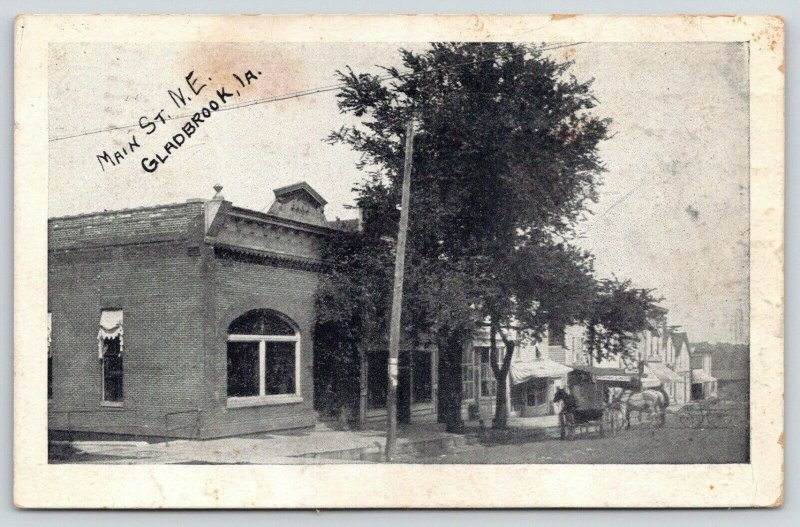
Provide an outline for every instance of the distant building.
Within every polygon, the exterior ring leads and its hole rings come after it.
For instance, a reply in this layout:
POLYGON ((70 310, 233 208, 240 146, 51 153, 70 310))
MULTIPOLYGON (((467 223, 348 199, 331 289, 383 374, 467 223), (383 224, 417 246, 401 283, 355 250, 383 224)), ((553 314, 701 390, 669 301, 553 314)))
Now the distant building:
POLYGON ((749 345, 743 344, 718 343, 711 345, 704 344, 711 353, 711 365, 710 370, 711 374, 717 381, 717 394, 721 399, 745 401, 749 399, 749 379, 750 375, 749 364, 749 345))
MULTIPOLYGON (((527 417, 553 414, 555 410, 552 401, 556 388, 566 384, 566 375, 572 369, 549 358, 552 347, 546 334, 539 340, 521 337, 515 328, 506 328, 507 338, 515 343, 515 349, 510 368, 506 395, 510 416, 527 417)), ((466 419, 491 419, 494 415, 497 397, 497 382, 491 367, 488 328, 481 328, 462 353, 462 409, 466 419)), ((505 345, 498 339, 498 360, 501 361, 506 352, 505 345)))
POLYGON ((554 331, 550 329, 540 342, 530 343, 523 342, 515 359, 511 362, 510 375, 510 407, 512 414, 521 417, 529 417, 555 414, 553 399, 557 388, 566 386, 567 376, 573 369, 552 358, 554 354, 560 358, 563 354, 564 333, 562 328, 558 328, 554 331))
POLYGON ((668 327, 665 336, 666 343, 664 363, 679 379, 667 385, 667 391, 675 403, 680 404, 688 403, 691 399, 691 378, 690 345, 687 333, 676 331, 668 327))
POLYGON ((627 359, 620 356, 599 360, 588 355, 585 348, 586 331, 584 327, 577 325, 566 326, 563 346, 553 346, 552 341, 548 349, 551 357, 557 357, 559 362, 590 375, 597 382, 638 390, 640 386, 644 388, 663 386, 672 402, 683 404, 690 400, 691 372, 689 360, 689 341, 686 333, 676 332, 675 328, 667 325, 667 309, 660 308, 651 322, 652 328, 638 333, 635 348, 627 359))
POLYGON ((713 358, 710 347, 703 344, 696 344, 693 349, 690 356, 691 372, 691 400, 700 400, 712 397, 717 397, 717 379, 711 374, 713 358))

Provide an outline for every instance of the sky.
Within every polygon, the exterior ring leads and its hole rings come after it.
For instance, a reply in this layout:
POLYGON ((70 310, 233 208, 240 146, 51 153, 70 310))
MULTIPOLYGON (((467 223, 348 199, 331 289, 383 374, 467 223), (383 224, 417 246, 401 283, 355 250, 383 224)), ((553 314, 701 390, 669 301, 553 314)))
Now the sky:
MULTIPOLYGON (((305 180, 329 202, 325 210, 329 219, 354 217, 352 188, 364 177, 355 166, 359 157, 345 146, 327 144, 325 137, 353 119, 338 112, 334 91, 212 113, 193 125, 197 129, 152 172, 143 170, 141 158, 165 157, 164 145, 224 86, 229 94, 225 107, 337 83, 335 70, 350 67, 357 72, 379 73, 378 65, 399 65, 398 48, 424 49, 427 45, 395 43, 131 44, 51 44, 48 81, 49 141, 49 217, 177 202, 193 198, 211 198, 214 184, 223 184, 223 196, 238 206, 265 211, 274 198, 272 189, 305 180), (126 148, 116 165, 96 158, 126 148), (167 90, 179 91, 187 106, 174 103, 167 90), (244 80, 248 69, 258 78, 242 85, 232 74, 244 80), (79 134, 129 125, 133 127, 83 135, 79 134), (163 123, 154 118, 163 108, 162 116, 174 118, 163 123), (140 146, 130 153, 131 139, 140 146)), ((599 154, 606 166, 599 197, 588 220, 580 226, 580 244, 594 253, 597 275, 631 279, 636 286, 656 289, 669 313, 669 323, 688 331, 690 341, 732 341, 732 323, 739 310, 747 321, 749 276, 749 132, 748 47, 742 43, 590 43, 553 50, 553 57, 575 61, 569 72, 581 80, 593 79, 597 115, 612 118, 612 138, 600 145, 599 154)))

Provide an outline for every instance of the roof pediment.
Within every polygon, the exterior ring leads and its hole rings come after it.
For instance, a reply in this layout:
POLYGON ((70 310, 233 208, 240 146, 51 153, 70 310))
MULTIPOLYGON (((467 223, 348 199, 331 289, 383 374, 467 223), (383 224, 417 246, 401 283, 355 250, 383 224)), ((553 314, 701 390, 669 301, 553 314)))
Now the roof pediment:
POLYGON ((327 226, 327 221, 324 215, 324 207, 327 203, 307 182, 300 182, 291 185, 275 189, 275 200, 268 212, 273 215, 302 222, 323 226, 327 226))
POLYGON ((306 182, 304 181, 275 189, 274 192, 276 200, 290 195, 303 194, 307 195, 318 207, 324 207, 328 202, 306 182))

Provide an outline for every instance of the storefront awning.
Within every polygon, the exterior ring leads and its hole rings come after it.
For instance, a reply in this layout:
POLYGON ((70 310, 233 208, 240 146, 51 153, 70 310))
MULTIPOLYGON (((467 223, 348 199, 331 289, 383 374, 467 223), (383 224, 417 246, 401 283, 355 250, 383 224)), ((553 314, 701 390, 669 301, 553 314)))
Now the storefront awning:
POLYGON ((104 351, 104 340, 111 339, 119 337, 120 341, 120 354, 122 351, 123 325, 123 310, 105 310, 101 312, 100 327, 98 333, 98 356, 102 360, 104 351))
POLYGON ((599 379, 600 376, 607 377, 615 377, 622 376, 629 379, 631 374, 623 369, 621 368, 610 368, 582 365, 573 364, 572 367, 575 370, 582 371, 591 374, 599 379))
POLYGON ((513 385, 524 383, 534 378, 557 378, 566 375, 573 369, 548 359, 539 359, 529 361, 512 362, 509 374, 513 385))
POLYGON ((682 382, 683 378, 666 366, 659 363, 651 363, 646 365, 644 371, 647 376, 655 377, 665 383, 682 382))
POLYGON ((596 380, 603 382, 619 382, 626 383, 631 382, 633 375, 620 375, 614 374, 616 375, 600 375, 596 376, 596 380))
POLYGON ((716 382, 716 379, 707 373, 702 369, 692 369, 692 383, 701 383, 716 382))

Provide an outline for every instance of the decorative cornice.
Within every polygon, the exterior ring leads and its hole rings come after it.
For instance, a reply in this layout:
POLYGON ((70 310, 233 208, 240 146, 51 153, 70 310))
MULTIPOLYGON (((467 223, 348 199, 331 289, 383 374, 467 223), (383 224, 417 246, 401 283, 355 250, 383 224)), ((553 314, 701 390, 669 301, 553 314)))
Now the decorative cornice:
POLYGON ((329 236, 341 232, 333 228, 315 225, 284 218, 269 214, 236 207, 232 207, 227 211, 227 215, 236 219, 241 219, 257 223, 278 226, 293 230, 306 232, 324 236, 329 236))
POLYGON ((207 238, 206 242, 212 245, 216 256, 222 258, 232 258, 238 260, 246 260, 256 264, 305 270, 316 272, 321 272, 330 267, 329 263, 322 260, 266 250, 257 248, 223 243, 207 238))

